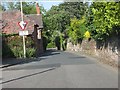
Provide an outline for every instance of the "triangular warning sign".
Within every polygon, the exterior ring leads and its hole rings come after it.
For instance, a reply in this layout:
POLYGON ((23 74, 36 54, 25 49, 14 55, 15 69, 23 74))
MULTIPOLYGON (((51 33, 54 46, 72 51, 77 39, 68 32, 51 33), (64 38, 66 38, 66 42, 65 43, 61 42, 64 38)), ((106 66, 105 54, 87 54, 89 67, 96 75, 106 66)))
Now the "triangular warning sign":
POLYGON ((18 24, 22 30, 24 30, 27 24, 27 22, 23 21, 19 22, 18 23, 18 24))

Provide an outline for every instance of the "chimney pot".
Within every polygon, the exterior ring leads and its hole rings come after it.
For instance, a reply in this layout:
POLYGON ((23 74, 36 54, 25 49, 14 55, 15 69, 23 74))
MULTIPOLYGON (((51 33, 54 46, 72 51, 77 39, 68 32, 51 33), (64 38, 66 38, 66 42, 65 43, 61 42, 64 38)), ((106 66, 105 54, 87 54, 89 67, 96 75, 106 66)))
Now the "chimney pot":
POLYGON ((37 15, 40 15, 40 9, 38 3, 36 3, 36 7, 37 15))

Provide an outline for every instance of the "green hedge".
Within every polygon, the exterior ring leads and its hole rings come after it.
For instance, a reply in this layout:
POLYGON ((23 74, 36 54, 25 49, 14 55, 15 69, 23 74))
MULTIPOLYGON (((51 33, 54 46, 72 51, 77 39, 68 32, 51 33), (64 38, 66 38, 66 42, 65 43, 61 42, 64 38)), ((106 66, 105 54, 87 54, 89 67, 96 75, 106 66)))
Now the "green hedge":
MULTIPOLYGON (((14 57, 19 58, 23 58, 24 54, 23 56, 23 44, 22 37, 14 34, 12 35, 4 35, 6 34, 2 35, 2 56, 3 58, 7 58, 12 57, 10 58, 14 57)), ((32 37, 25 37, 26 43, 25 41, 26 45, 26 56, 29 57, 34 57, 35 56, 35 52, 34 43, 32 39, 30 38, 32 37)))

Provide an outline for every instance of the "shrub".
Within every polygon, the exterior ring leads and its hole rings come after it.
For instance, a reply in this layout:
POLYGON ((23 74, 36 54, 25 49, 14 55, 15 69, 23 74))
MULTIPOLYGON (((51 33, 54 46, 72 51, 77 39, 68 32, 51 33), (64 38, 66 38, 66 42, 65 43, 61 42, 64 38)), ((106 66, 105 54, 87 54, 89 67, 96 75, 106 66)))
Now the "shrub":
POLYGON ((29 57, 34 57, 35 55, 35 48, 27 48, 26 51, 26 57, 31 58, 29 57))
POLYGON ((48 44, 48 40, 47 37, 43 36, 45 37, 42 37, 43 41, 43 48, 45 52, 46 49, 48 44))
MULTIPOLYGON (((3 58, 14 57, 19 58, 23 58, 24 55, 23 50, 23 44, 22 37, 17 35, 5 35, 5 34, 1 37, 3 37, 2 40, 2 45, 3 43, 2 48, 2 54, 3 58)), ((24 38, 26 39, 26 56, 29 57, 33 57, 35 54, 34 43, 32 39, 30 38, 32 37, 28 37, 24 38)))
POLYGON ((55 48, 56 47, 54 43, 55 42, 50 42, 49 44, 48 42, 47 48, 55 48))
POLYGON ((18 47, 11 49, 13 53, 16 58, 22 58, 24 56, 23 49, 22 47, 18 47))
POLYGON ((84 35, 84 37, 88 39, 89 37, 90 39, 90 32, 88 31, 86 31, 84 35))
POLYGON ((55 40, 55 44, 58 50, 62 49, 61 48, 61 40, 60 36, 56 36, 55 40))

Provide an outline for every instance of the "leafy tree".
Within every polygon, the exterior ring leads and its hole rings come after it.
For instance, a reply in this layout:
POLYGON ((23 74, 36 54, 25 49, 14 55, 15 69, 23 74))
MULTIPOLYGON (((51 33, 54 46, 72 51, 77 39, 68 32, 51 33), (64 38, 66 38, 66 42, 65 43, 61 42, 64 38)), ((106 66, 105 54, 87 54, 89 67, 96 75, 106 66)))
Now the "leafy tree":
POLYGON ((87 4, 83 4, 82 2, 66 2, 64 3, 63 3, 59 5, 60 9, 62 9, 69 13, 70 17, 72 18, 77 17, 75 18, 80 19, 84 14, 87 7, 86 8, 87 4))
MULTIPOLYGON (((85 12, 84 12, 87 7, 84 6, 88 6, 87 5, 80 2, 65 2, 63 3, 58 6, 52 6, 50 10, 45 13, 47 14, 45 14, 43 19, 44 25, 45 28, 44 28, 48 35, 49 38, 50 36, 49 40, 51 38, 52 41, 54 39, 52 38, 56 39, 54 37, 58 36, 62 37, 61 44, 63 44, 63 42, 67 40, 65 40, 67 36, 65 33, 70 25, 71 22, 70 22, 72 18, 76 17, 76 19, 79 19, 83 17, 81 16, 83 16, 85 12), (47 31, 47 30, 50 30, 49 35, 47 31)), ((77 30, 76 32, 78 33, 77 30)), ((80 35, 77 37, 78 38, 80 35)))
POLYGON ((75 44, 80 40, 78 39, 83 39, 84 38, 84 34, 86 30, 85 22, 85 18, 83 15, 82 19, 79 19, 81 20, 74 18, 75 19, 71 19, 70 28, 69 26, 68 34, 71 39, 71 41, 75 44))
POLYGON ((109 37, 111 34, 116 33, 116 35, 119 31, 120 25, 119 19, 120 15, 119 10, 120 2, 101 2, 97 3, 99 2, 95 2, 92 4, 92 8, 93 18, 94 16, 93 20, 93 24, 95 29, 93 30, 95 30, 94 33, 94 38, 97 39, 101 40, 105 40, 105 38, 109 37))
POLYGON ((55 39, 55 44, 57 48, 57 50, 60 50, 61 48, 60 36, 56 36, 55 39))
POLYGON ((0 5, 0 12, 3 11, 5 11, 6 10, 4 6, 1 4, 0 5))
MULTIPOLYGON (((36 7, 34 2, 22 2, 23 9, 23 13, 26 14, 36 14, 36 7)), ((20 2, 17 2, 15 5, 15 9, 16 9, 20 10, 21 6, 20 8, 20 2)))
POLYGON ((54 6, 50 9, 52 10, 49 10, 43 18, 44 26, 46 28, 44 28, 47 33, 49 38, 50 36, 51 40, 53 37, 61 35, 59 34, 62 33, 66 30, 66 26, 69 25, 70 19, 69 14, 64 11, 65 10, 59 10, 61 9, 57 6, 54 6), (46 31, 50 30, 50 32, 48 32, 46 31))
MULTIPOLYGON (((36 3, 34 2, 22 2, 23 8, 23 13, 26 14, 36 14, 37 13, 36 10, 36 3)), ((8 7, 8 10, 15 10, 13 9, 21 10, 20 2, 15 3, 13 2, 8 2, 6 3, 8 7)), ((40 6, 40 10, 43 15, 44 13, 45 15, 46 11, 43 6, 40 6)))
POLYGON ((8 9, 11 10, 15 9, 15 3, 13 2, 7 2, 8 9))

